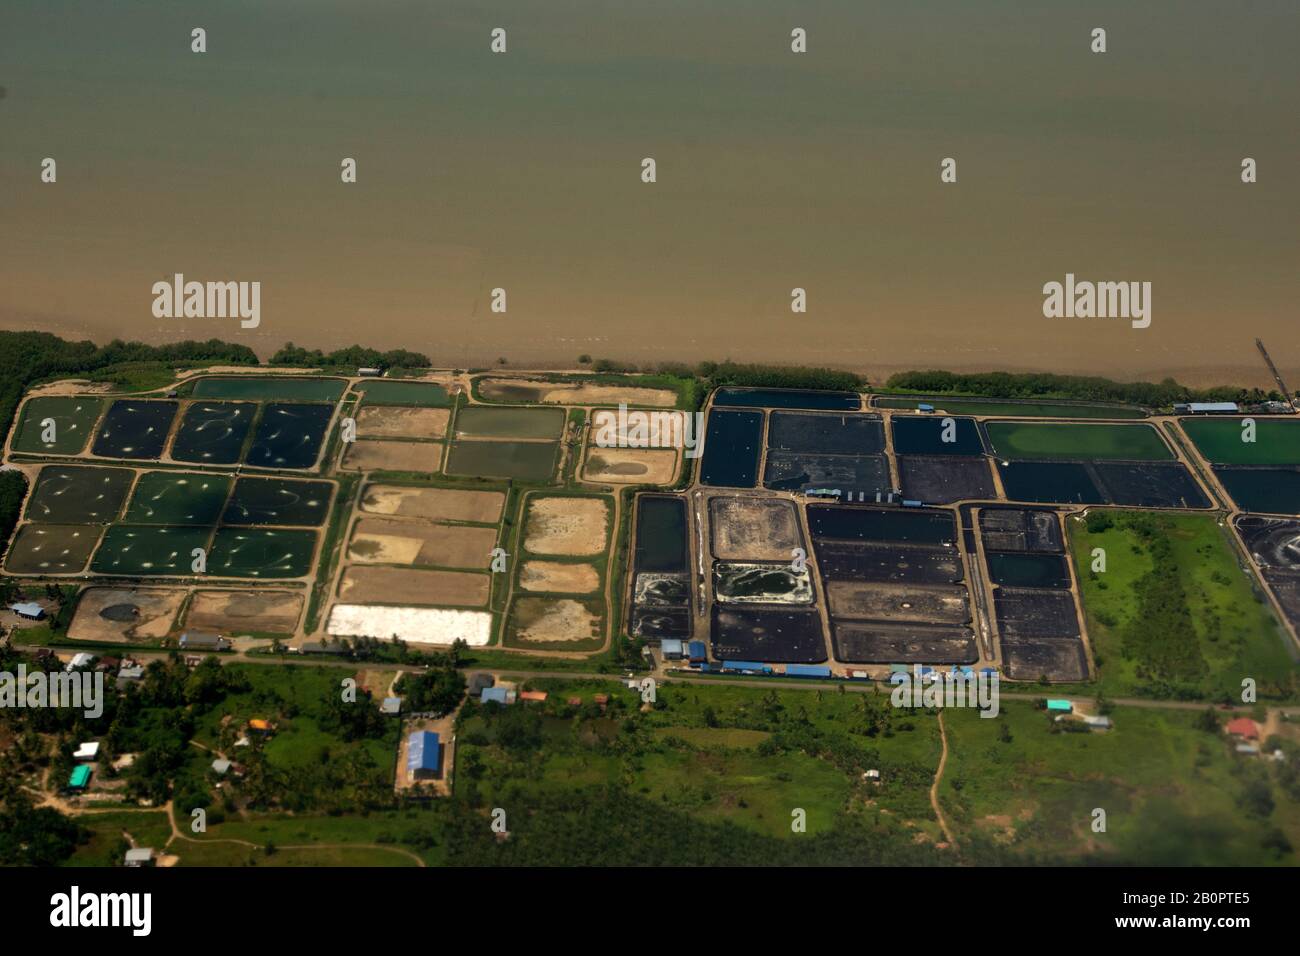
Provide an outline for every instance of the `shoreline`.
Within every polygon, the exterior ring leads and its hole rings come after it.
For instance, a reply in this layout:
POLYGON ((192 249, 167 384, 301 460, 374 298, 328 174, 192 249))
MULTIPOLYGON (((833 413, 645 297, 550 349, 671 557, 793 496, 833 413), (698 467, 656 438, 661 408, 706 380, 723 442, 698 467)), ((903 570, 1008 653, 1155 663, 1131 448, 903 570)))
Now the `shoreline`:
MULTIPOLYGON (((962 359, 959 353, 947 359, 938 359, 928 351, 916 352, 916 360, 893 358, 860 362, 843 360, 845 352, 826 349, 779 350, 765 345, 734 349, 725 355, 674 353, 663 347, 600 348, 609 342, 566 343, 563 349, 553 346, 520 351, 477 344, 458 347, 435 343, 375 341, 366 343, 371 348, 404 348, 428 354, 434 369, 470 369, 509 372, 593 372, 591 368, 574 367, 578 354, 587 353, 594 360, 607 360, 619 365, 637 365, 637 371, 652 371, 658 365, 679 364, 694 367, 703 362, 735 362, 790 367, 814 367, 862 374, 873 387, 883 387, 891 375, 907 372, 942 371, 960 374, 1003 372, 1011 374, 1050 374, 1097 377, 1121 383, 1176 381, 1183 386, 1199 389, 1218 387, 1274 389, 1275 385, 1263 361, 1193 365, 1178 362, 1145 364, 1123 367, 1072 361, 1072 356, 1062 356, 1062 360, 1039 364, 962 359)), ((155 346, 189 338, 201 340, 215 338, 252 348, 265 368, 271 355, 289 340, 262 334, 255 336, 237 335, 238 329, 212 326, 206 334, 189 334, 191 329, 171 335, 130 334, 102 336, 72 322, 42 322, 40 328, 0 320, 0 332, 46 332, 70 341, 88 340, 101 347, 118 338, 155 346)), ((1300 381, 1300 367, 1274 357, 1285 379, 1295 389, 1300 381)), ((325 350, 346 347, 356 343, 329 338, 303 346, 325 350)), ((1250 354, 1256 355, 1253 340, 1248 341, 1250 354)))

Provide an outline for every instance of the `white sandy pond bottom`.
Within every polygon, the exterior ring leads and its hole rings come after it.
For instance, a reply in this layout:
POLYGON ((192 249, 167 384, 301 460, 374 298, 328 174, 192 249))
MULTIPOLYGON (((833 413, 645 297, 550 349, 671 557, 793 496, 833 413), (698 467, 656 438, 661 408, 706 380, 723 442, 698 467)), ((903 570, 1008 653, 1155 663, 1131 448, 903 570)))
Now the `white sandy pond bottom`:
POLYGON ((333 637, 365 636, 387 641, 395 636, 400 640, 415 644, 450 645, 458 639, 471 646, 484 646, 490 641, 492 616, 488 612, 419 607, 379 605, 337 604, 331 610, 326 630, 333 637))

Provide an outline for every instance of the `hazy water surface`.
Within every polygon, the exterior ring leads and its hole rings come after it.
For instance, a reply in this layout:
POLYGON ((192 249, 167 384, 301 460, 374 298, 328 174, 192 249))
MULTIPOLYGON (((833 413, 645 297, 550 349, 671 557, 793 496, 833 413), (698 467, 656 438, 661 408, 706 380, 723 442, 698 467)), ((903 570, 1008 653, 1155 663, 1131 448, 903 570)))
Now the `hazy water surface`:
POLYGON ((124 3, 6 0, 0 17, 0 328, 41 328, 77 337, 161 340, 219 335, 268 353, 287 340, 318 348, 360 343, 421 349, 441 363, 571 364, 579 353, 636 361, 713 358, 828 363, 878 373, 899 367, 1007 367, 1262 383, 1257 334, 1300 388, 1296 303, 1300 284, 1300 3, 1018 3, 921 0, 911 3, 669 2, 229 0, 218 5, 152 0, 124 3), (261 280, 262 326, 243 331, 236 320, 155 319, 150 286, 178 271, 193 279, 261 280), (1043 319, 1042 285, 1072 272, 1085 279, 1153 282, 1153 325, 1140 331, 1119 320, 1043 319), (809 314, 792 316, 788 296, 795 285, 808 289, 809 314), (809 53, 789 53, 791 27, 809 30, 809 53), (1240 183, 1241 157, 1259 160, 1260 183, 1240 183), (1109 53, 1089 53, 1091 27, 1108 29, 1109 53), (509 53, 490 54, 489 30, 508 29, 509 53), (488 311, 489 289, 507 288, 508 314, 488 311), (339 183, 342 157, 358 159, 359 183, 339 183), (939 183, 939 161, 957 158, 958 183, 939 183), (58 159, 58 184, 38 181, 44 156, 58 159), (192 27, 207 28, 209 53, 190 53, 192 27), (658 160, 658 183, 639 182, 643 156, 658 160))

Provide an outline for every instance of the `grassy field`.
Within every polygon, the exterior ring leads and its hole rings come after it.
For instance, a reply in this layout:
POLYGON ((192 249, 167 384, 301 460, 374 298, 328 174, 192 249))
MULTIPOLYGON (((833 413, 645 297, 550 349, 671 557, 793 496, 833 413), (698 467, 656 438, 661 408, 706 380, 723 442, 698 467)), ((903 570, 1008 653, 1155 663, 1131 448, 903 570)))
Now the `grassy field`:
POLYGON ((1242 418, 1183 418, 1178 422, 1204 457, 1212 463, 1254 465, 1300 465, 1300 421, 1293 418, 1278 419, 1262 418, 1255 420, 1254 442, 1243 441, 1242 418))
POLYGON ((1259 813, 1245 795, 1251 777, 1270 772, 1257 761, 1238 759, 1225 736, 1198 728, 1199 713, 1116 707, 1110 713, 1115 729, 1104 733, 1066 733, 1028 702, 1003 702, 999 719, 982 719, 973 710, 949 711, 944 717, 950 752, 940 792, 941 804, 958 841, 975 857, 985 848, 1001 859, 1007 850, 1029 862, 1064 861, 1152 865, 1253 865, 1294 862, 1294 853, 1282 853, 1272 847, 1279 829, 1292 845, 1300 840, 1293 800, 1280 799, 1271 814, 1259 813), (1106 832, 1092 831, 1094 809, 1106 811, 1106 832))
POLYGON ((1213 516, 1120 512, 1112 519, 1094 518, 1092 531, 1083 520, 1071 519, 1067 526, 1094 653, 1098 662, 1102 689, 1107 695, 1239 696, 1242 677, 1254 677, 1262 693, 1294 695, 1297 672, 1286 651, 1279 623, 1237 558, 1223 529, 1213 516), (1095 547, 1106 551, 1106 572, 1094 573, 1091 569, 1095 547))
POLYGON ((915 410, 922 402, 940 410, 953 413, 980 416, 1014 416, 1056 418, 1111 419, 1139 419, 1145 417, 1145 412, 1141 409, 1124 406, 1043 402, 1023 402, 972 397, 933 396, 914 398, 897 398, 881 396, 874 399, 873 406, 878 408, 915 410))
MULTIPOLYGON (((973 710, 949 710, 943 715, 949 756, 939 790, 941 808, 958 845, 947 849, 928 795, 942 748, 935 714, 892 707, 887 693, 735 686, 659 686, 656 704, 643 708, 637 693, 619 683, 556 678, 527 685, 550 693, 546 703, 469 710, 459 726, 454 797, 369 812, 230 813, 167 848, 185 865, 260 866, 363 865, 431 865, 685 863, 1135 863, 1178 865, 1291 865, 1300 831, 1300 802, 1288 765, 1241 759, 1202 712, 1109 707, 1115 729, 1105 733, 1068 733, 1028 701, 1002 701, 999 717, 984 720, 973 710), (490 831, 491 811, 504 808, 511 839, 499 844, 490 831), (1106 832, 1091 830, 1094 809, 1106 810, 1106 832), (793 810, 806 812, 806 833, 791 828, 793 810), (879 785, 863 780, 867 768, 880 770, 879 785)), ((141 845, 164 846, 171 832, 162 811, 84 815, 78 821, 92 833, 69 863, 106 866, 119 856, 124 829, 141 845)), ((264 712, 268 694, 283 695, 289 710, 327 689, 312 679, 267 677, 248 696, 264 712)), ((318 739, 292 717, 297 743, 319 760, 318 739)), ((1300 757, 1300 734, 1289 732, 1282 745, 1300 757)))
POLYGON ((133 810, 105 813, 83 814, 76 821, 90 832, 88 840, 79 846, 67 865, 77 867, 100 867, 121 865, 126 846, 124 834, 129 833, 137 846, 161 849, 171 835, 171 827, 164 810, 133 810))
POLYGON ((1175 456, 1154 428, 1144 425, 989 422, 984 425, 996 455, 1006 459, 1059 459, 1169 461, 1175 456))
POLYGON ((352 764, 367 784, 392 782, 397 752, 397 726, 394 720, 391 735, 348 742, 323 728, 328 719, 328 700, 341 696, 341 680, 351 674, 345 669, 231 664, 231 668, 248 679, 248 690, 227 696, 221 707, 205 713, 196 725, 194 740, 204 748, 235 753, 228 749, 252 717, 275 721, 277 731, 264 745, 265 760, 273 771, 301 776, 305 785, 314 786, 320 778, 352 764))
POLYGON ((937 724, 932 716, 895 714, 888 707, 888 698, 820 692, 774 690, 768 693, 741 687, 658 689, 659 705, 629 721, 639 702, 635 692, 616 685, 548 679, 531 683, 551 694, 545 711, 533 714, 541 746, 520 750, 512 741, 519 729, 499 718, 474 717, 461 730, 462 759, 481 771, 478 790, 489 803, 502 797, 522 772, 544 789, 620 785, 666 809, 709 824, 730 824, 774 839, 792 838, 791 815, 795 808, 806 810, 808 834, 832 833, 841 814, 863 805, 862 771, 875 767, 897 782, 893 788, 871 795, 879 806, 932 836, 939 832, 924 792, 939 760, 937 724), (606 714, 592 709, 591 700, 598 691, 616 698, 606 714), (571 696, 583 699, 582 717, 575 721, 564 704, 571 696))
POLYGON ((191 833, 187 820, 178 820, 185 838, 171 839, 171 828, 164 810, 134 811, 81 815, 77 821, 89 831, 89 837, 66 864, 75 867, 120 865, 125 836, 128 832, 138 846, 147 846, 179 858, 179 866, 417 866, 416 856, 432 864, 441 860, 429 837, 444 815, 421 809, 372 813, 366 816, 288 815, 257 814, 210 824, 205 833, 191 833))

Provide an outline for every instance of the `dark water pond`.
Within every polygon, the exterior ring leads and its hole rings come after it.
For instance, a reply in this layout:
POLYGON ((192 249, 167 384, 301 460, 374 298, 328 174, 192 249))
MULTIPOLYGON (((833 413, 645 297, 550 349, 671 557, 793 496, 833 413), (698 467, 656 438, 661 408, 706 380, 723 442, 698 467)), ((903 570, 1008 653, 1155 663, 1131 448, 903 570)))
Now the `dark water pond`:
POLYGON ((724 487, 752 487, 756 484, 763 429, 763 413, 758 411, 724 410, 715 409, 710 412, 706 433, 704 454, 701 464, 701 482, 706 485, 724 487))

